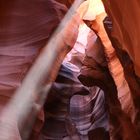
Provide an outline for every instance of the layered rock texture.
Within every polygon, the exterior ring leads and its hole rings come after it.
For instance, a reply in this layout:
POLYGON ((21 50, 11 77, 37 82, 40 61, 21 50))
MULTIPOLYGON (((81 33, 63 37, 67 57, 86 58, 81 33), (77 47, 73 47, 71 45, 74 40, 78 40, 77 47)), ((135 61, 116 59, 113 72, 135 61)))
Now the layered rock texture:
MULTIPOLYGON (((102 10, 96 7, 98 3, 102 4, 100 0, 94 3, 94 9, 97 13, 88 15, 92 10, 92 5, 87 12, 88 13, 83 21, 79 21, 78 16, 76 21, 78 21, 81 26, 84 22, 90 27, 84 33, 80 32, 81 40, 83 39, 83 42, 78 38, 73 49, 64 60, 57 77, 53 84, 45 103, 44 108, 38 116, 29 140, 103 140, 140 140, 140 65, 139 50, 140 22, 139 18, 140 8, 140 4, 139 0, 125 0, 121 1, 115 0, 103 0, 107 15, 104 11, 103 5, 101 5, 102 10), (90 17, 94 17, 91 22, 90 17)), ((8 118, 1 118, 1 111, 5 109, 7 104, 13 96, 14 92, 21 84, 24 77, 43 47, 47 42, 63 17, 67 10, 66 5, 68 8, 72 4, 73 0, 41 0, 31 0, 28 2, 24 0, 15 0, 11 1, 7 0, 0 0, 0 131, 0 139, 5 139, 7 134, 7 130, 11 130, 10 140, 20 140, 22 136, 19 129, 19 126, 14 118, 8 116, 8 118), (4 119, 5 125, 1 123, 4 119)), ((69 32, 72 31, 76 34, 78 25, 76 25, 67 30, 66 41, 70 39, 69 32)), ((75 35, 72 43, 73 45, 76 39, 75 35)), ((29 115, 28 121, 33 120, 29 115)), ((78 12, 82 12, 82 7, 78 12)), ((87 2, 91 2, 95 1, 89 0, 87 2)))
MULTIPOLYGON (((6 139, 7 134, 7 130, 9 134, 11 126, 12 128, 11 139, 15 140, 20 139, 19 131, 17 127, 17 123, 15 122, 14 118, 7 116, 9 119, 1 118, 1 111, 5 109, 7 104, 13 96, 14 92, 21 84, 24 77, 36 58, 40 52, 40 50, 44 47, 51 35, 58 25, 67 9, 66 6, 63 5, 54 1, 49 0, 45 1, 46 0, 40 1, 36 0, 24 1, 25 0, 18 1, 16 0, 12 1, 2 0, 0 3, 0 117, 1 121, 5 119, 5 125, 0 124, 1 129, 3 133, 0 135, 0 139, 6 139)), ((42 125, 43 118, 42 116, 38 118, 39 123, 37 124, 38 128, 33 129, 37 138, 36 132, 38 134, 40 127, 40 121, 42 125)))
MULTIPOLYGON (((94 21, 89 21, 93 19, 92 18, 85 21, 87 24, 97 35, 99 37, 104 49, 105 56, 108 63, 109 72, 115 83, 116 88, 112 93, 108 94, 109 90, 105 92, 107 96, 109 107, 110 120, 110 124, 113 129, 110 129, 110 135, 111 139, 125 140, 126 139, 136 139, 136 140, 140 139, 139 134, 139 108, 140 110, 139 103, 139 88, 138 67, 136 66, 139 62, 134 61, 138 59, 138 50, 136 53, 137 47, 136 42, 138 42, 138 35, 135 34, 137 41, 133 40, 134 36, 133 29, 135 24, 137 27, 138 22, 133 21, 132 19, 130 23, 126 16, 129 12, 129 17, 133 13, 135 13, 135 17, 138 21, 136 10, 138 12, 136 9, 131 11, 128 7, 132 4, 134 9, 136 2, 123 2, 122 6, 121 2, 115 1, 103 1, 105 5, 106 11, 108 12, 108 16, 112 19, 113 23, 113 28, 110 20, 106 19, 103 26, 103 20, 106 16, 105 12, 97 15, 94 21), (123 7, 126 11, 122 11, 123 7), (131 29, 127 28, 127 24, 129 28, 131 29), (131 47, 131 52, 130 50, 131 47)), ((80 71, 82 72, 79 78, 83 84, 89 86, 93 85, 97 85, 102 88, 107 85, 111 86, 109 89, 114 86, 108 82, 104 82, 105 77, 102 76, 105 71, 101 70, 101 66, 99 62, 93 57, 94 53, 91 52, 91 57, 89 58, 87 53, 84 63, 83 61, 83 69, 80 71), (100 69, 98 68, 100 65, 100 69)), ((105 75, 109 81, 109 75, 105 74, 105 75)), ((93 48, 94 51, 94 47, 93 48)))
MULTIPOLYGON (((113 23, 113 27, 112 29, 106 28, 111 41, 116 51, 117 55, 121 62, 124 70, 124 74, 130 88, 131 94, 131 98, 133 101, 135 112, 133 117, 132 122, 138 134, 140 131, 139 127, 140 128, 139 124, 140 118, 139 114, 140 108, 140 85, 139 81, 140 71, 139 67, 140 63, 139 58, 139 41, 140 43, 139 34, 140 34, 139 27, 140 22, 139 17, 140 4, 138 0, 134 1, 123 1, 121 2, 117 1, 113 1, 107 0, 109 1, 103 1, 104 5, 105 5, 106 11, 108 14, 113 23)), ((133 136, 129 139, 134 139, 133 136)))
MULTIPOLYGON (((139 41, 139 17, 138 19, 139 11, 139 1, 134 1, 127 2, 125 1, 121 2, 117 1, 103 1, 106 11, 108 15, 111 19, 113 23, 113 28, 110 20, 108 19, 105 20, 103 26, 103 20, 105 15, 101 14, 97 16, 95 20, 91 22, 86 24, 92 28, 100 39, 104 48, 105 55, 108 63, 108 67, 117 89, 117 93, 118 97, 114 93, 106 98, 110 99, 109 104, 110 119, 111 119, 110 123, 113 129, 110 129, 110 138, 118 140, 129 140, 133 139, 137 140, 140 139, 139 132, 139 122, 140 118, 139 113, 140 108, 139 101, 140 101, 139 90, 140 86, 139 81, 139 49, 138 45, 139 41), (117 122, 116 124, 113 122, 117 122), (137 27, 137 32, 136 30, 137 27)), ((94 63, 94 66, 96 61, 89 64, 84 63, 84 67, 87 71, 85 77, 80 80, 89 86, 89 83, 99 84, 99 76, 97 80, 95 75, 90 73, 98 70, 96 66, 96 69, 92 67, 94 63), (89 81, 84 80, 88 76, 89 81), (98 83, 94 82, 97 81, 98 83)), ((108 85, 107 81, 104 85, 108 85)), ((102 88, 101 83, 99 86, 102 88)), ((103 83, 103 80, 100 82, 103 83)))

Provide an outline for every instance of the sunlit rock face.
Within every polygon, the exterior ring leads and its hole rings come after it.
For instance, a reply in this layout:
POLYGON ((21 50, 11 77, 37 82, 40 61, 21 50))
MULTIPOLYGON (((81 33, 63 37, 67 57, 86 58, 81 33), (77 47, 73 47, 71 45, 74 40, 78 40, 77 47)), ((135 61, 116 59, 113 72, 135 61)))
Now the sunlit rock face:
MULTIPOLYGON (((109 69, 117 87, 119 99, 120 99, 122 108, 123 108, 123 112, 121 109, 119 105, 119 101, 118 103, 114 102, 116 104, 112 105, 110 103, 109 107, 111 108, 112 106, 116 108, 112 114, 112 120, 113 118, 115 119, 111 122, 117 122, 113 127, 115 128, 114 134, 111 135, 113 136, 115 134, 116 136, 112 138, 114 139, 112 140, 129 139, 139 139, 138 135, 139 123, 139 116, 137 112, 138 111, 139 113, 139 88, 138 77, 136 80, 136 75, 135 75, 131 59, 130 60, 131 56, 129 57, 126 52, 130 52, 126 49, 125 48, 125 52, 120 49, 122 44, 124 44, 123 39, 122 42, 118 39, 118 41, 117 41, 110 36, 110 34, 108 34, 109 38, 107 37, 101 22, 100 18, 103 18, 99 15, 98 17, 95 15, 96 22, 92 24, 93 29, 96 31, 103 44, 105 49, 107 49, 111 52, 111 47, 114 52, 113 46, 115 48, 118 58, 117 58, 115 53, 114 58, 111 58, 107 52, 106 50, 106 55, 110 58, 108 62, 109 62, 111 67, 109 67, 109 69), (128 110, 132 107, 133 109, 133 104, 134 102, 134 106, 137 111, 132 112, 126 115, 129 115, 125 117, 125 113, 128 113, 128 110), (126 79, 128 83, 132 94, 130 97, 130 92, 126 82, 125 77, 126 79), (121 62, 124 68, 124 70, 125 78, 124 79, 122 66, 120 65, 120 61, 121 62), (133 129, 132 134, 130 131, 130 127, 134 128, 133 129), (112 41, 113 47, 111 44, 110 39, 112 41), (130 122, 129 118, 133 119, 130 122), (119 125, 121 126, 117 125, 116 124, 121 124, 119 125), (129 103, 132 102, 133 100, 133 103, 129 103)), ((121 38, 120 33, 119 35, 120 32, 124 33, 124 29, 120 29, 122 27, 119 24, 119 22, 122 22, 122 18, 120 21, 120 14, 124 14, 124 13, 116 9, 118 8, 123 9, 120 7, 121 3, 115 10, 116 5, 114 4, 114 6, 111 12, 108 10, 113 7, 109 7, 111 4, 110 5, 105 1, 107 11, 109 11, 112 15, 109 14, 110 17, 112 17, 113 25, 115 24, 119 26, 120 26, 119 30, 113 26, 113 31, 115 30, 116 36, 121 38), (119 15, 118 22, 117 24, 115 17, 119 15)), ((114 98, 116 99, 113 101, 118 101, 117 97, 113 97, 115 96, 114 92, 113 94, 110 94, 110 99, 112 102, 114 98)), ((108 24, 106 29, 107 30, 112 29, 112 25, 109 25, 107 20, 106 24, 108 24)), ((92 72, 87 72, 86 76, 90 73, 94 79, 95 78, 95 74, 91 74, 91 73, 92 72)), ((92 15, 88 16, 87 20, 94 20, 89 17, 92 15)), ((127 36, 123 38, 127 38, 128 34, 127 36)), ((90 81, 91 84, 94 83, 90 81)), ((114 3, 116 2, 111 3, 113 4, 114 3)))
MULTIPOLYGON (((139 40, 140 32, 140 21, 139 17, 140 9, 140 3, 138 0, 134 1, 120 1, 122 2, 115 0, 112 1, 110 0, 106 1, 103 1, 106 11, 111 19, 113 23, 113 28, 111 29, 109 24, 109 20, 107 21, 106 19, 105 24, 105 26, 111 41, 123 66, 124 72, 125 77, 127 81, 131 91, 131 97, 133 101, 135 109, 134 117, 132 121, 138 133, 140 132, 140 128, 139 124, 140 120, 139 112, 140 106, 140 84, 139 80, 140 74, 140 65, 139 48, 140 38, 139 40), (108 27, 107 26, 108 23, 108 27)), ((131 139, 135 139, 133 137, 133 135, 131 139)))
POLYGON ((140 41, 139 37, 140 33, 140 21, 139 17, 140 9, 140 3, 138 0, 134 1, 123 1, 121 2, 108 0, 108 3, 107 1, 103 1, 106 7, 106 9, 109 15, 112 19, 113 23, 113 29, 112 36, 116 38, 119 42, 121 45, 120 47, 128 52, 128 53, 134 64, 135 71, 138 76, 140 76, 140 64, 139 49, 139 45, 140 41))
MULTIPOLYGON (((123 1, 121 2, 108 0, 110 1, 106 2, 108 1, 103 1, 107 12, 109 16, 113 22, 113 27, 112 34, 113 40, 116 44, 115 46, 126 51, 127 52, 131 60, 129 60, 129 61, 133 60, 132 61, 134 67, 134 71, 139 78, 140 76, 140 64, 139 49, 139 45, 140 41, 139 37, 140 33, 140 21, 139 17, 140 9, 140 3, 138 0, 134 1, 123 1)), ((135 92, 138 92, 138 90, 136 86, 135 88, 135 92)), ((137 82, 139 83, 138 80, 137 78, 137 82)), ((124 54, 125 56, 125 53, 121 53, 124 54)), ((128 59, 127 55, 126 58, 128 59)), ((129 69, 133 69, 133 66, 132 68, 129 69)), ((128 63, 131 64, 131 62, 128 63)), ((139 93, 138 95, 140 95, 139 93)))
MULTIPOLYGON (((135 88, 132 88, 133 92, 136 93, 137 91, 137 95, 140 96, 139 91, 139 79, 138 77, 140 77, 140 68, 139 45, 140 41, 139 37, 140 33, 140 22, 139 17, 140 9, 139 5, 140 3, 138 0, 134 1, 124 2, 126 1, 121 2, 115 1, 110 1, 110 0, 107 2, 108 1, 103 1, 107 12, 109 16, 113 22, 113 28, 112 33, 111 33, 113 38, 112 38, 114 42, 114 47, 119 48, 122 50, 126 50, 124 51, 127 52, 129 57, 127 58, 127 54, 123 53, 126 57, 126 59, 128 59, 130 56, 129 62, 127 61, 128 64, 127 65, 126 63, 124 68, 129 64, 128 70, 127 71, 131 71, 131 73, 129 72, 129 75, 133 75, 134 73, 138 76, 136 80, 131 79, 135 84, 135 88), (133 67, 132 65, 133 62, 133 67)), ((130 79, 130 76, 129 77, 130 79)))

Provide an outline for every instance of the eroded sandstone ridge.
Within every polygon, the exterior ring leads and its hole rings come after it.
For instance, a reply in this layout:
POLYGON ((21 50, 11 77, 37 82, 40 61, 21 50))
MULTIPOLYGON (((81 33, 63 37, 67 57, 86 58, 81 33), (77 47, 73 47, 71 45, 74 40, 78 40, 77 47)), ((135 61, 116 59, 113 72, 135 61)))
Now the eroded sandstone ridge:
MULTIPOLYGON (((140 82, 139 84, 140 70, 139 44, 140 40, 139 38, 140 32, 140 22, 139 18, 140 8, 140 3, 138 0, 132 1, 133 0, 128 1, 124 0, 125 1, 121 1, 113 0, 114 1, 108 0, 104 0, 103 2, 107 13, 108 15, 111 19, 113 23, 113 28, 106 28, 109 36, 112 43, 123 66, 124 72, 125 77, 127 81, 131 91, 131 95, 134 105, 136 111, 135 112, 134 117, 132 121, 135 127, 136 127, 136 130, 139 134, 140 128, 139 124, 140 118, 139 114, 140 106, 140 82)), ((132 135, 132 137, 128 139, 134 139, 132 135)))

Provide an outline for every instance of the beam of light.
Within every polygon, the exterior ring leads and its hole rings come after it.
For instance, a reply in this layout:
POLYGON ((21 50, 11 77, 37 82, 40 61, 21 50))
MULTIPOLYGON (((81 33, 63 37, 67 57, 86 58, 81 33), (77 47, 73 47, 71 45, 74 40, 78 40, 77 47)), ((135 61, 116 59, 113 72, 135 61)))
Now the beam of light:
MULTIPOLYGON (((9 104, 5 107, 6 109, 1 113, 0 124, 0 133, 2 134, 6 134, 6 139, 12 139, 11 136, 13 132, 14 127, 16 127, 15 125, 19 126, 23 124, 24 124, 25 119, 31 114, 34 121, 35 116, 42 106, 44 102, 52 82, 53 82, 58 72, 60 66, 63 59, 67 53, 67 48, 63 48, 65 47, 57 44, 60 44, 60 40, 62 37, 61 33, 59 36, 60 39, 56 40, 56 36, 62 31, 75 13, 77 8, 79 7, 79 5, 85 0, 76 0, 64 18, 48 43, 43 50, 41 54, 36 61, 28 73, 21 86, 15 93, 15 95, 11 100, 9 104), (49 84, 46 88, 45 92, 40 92, 39 96, 38 94, 38 90, 39 92, 41 87, 42 89, 42 84, 41 84, 45 77, 49 77, 47 78, 49 84), (6 127, 8 128, 3 129, 4 126, 5 128, 5 123, 7 124, 11 124, 11 127, 6 127), (38 97, 41 96, 39 102, 36 102, 36 98, 38 97), (36 113, 32 114, 31 113, 34 108, 36 113), (15 123, 16 124, 13 123, 12 125, 12 119, 15 123)), ((27 139, 26 135, 23 139, 27 139)), ((13 140, 18 140, 21 138, 17 139, 19 138, 15 139, 13 140)), ((0 135, 0 140, 2 136, 3 135, 0 135)), ((18 130, 14 130, 18 133, 18 130)))

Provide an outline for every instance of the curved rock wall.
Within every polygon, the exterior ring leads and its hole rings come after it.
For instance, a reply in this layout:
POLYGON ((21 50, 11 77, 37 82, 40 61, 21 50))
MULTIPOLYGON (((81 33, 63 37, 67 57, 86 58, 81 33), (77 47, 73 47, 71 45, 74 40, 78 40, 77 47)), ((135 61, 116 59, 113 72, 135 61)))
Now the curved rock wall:
MULTIPOLYGON (((138 0, 132 1, 133 0, 128 1, 124 0, 122 1, 112 0, 114 1, 108 0, 104 0, 103 2, 106 10, 113 23, 113 27, 112 29, 106 28, 107 31, 114 48, 115 48, 118 58, 119 58, 124 70, 124 74, 130 88, 131 92, 131 97, 133 101, 135 109, 134 117, 132 121, 138 133, 140 132, 140 128, 139 124, 140 120, 140 93, 140 84, 139 80, 140 74, 140 65, 139 48, 140 38, 139 40, 140 32, 140 21, 139 17, 140 9, 140 3, 138 0)), ((135 139, 133 137, 133 135, 131 139, 135 139)), ((128 130, 127 128, 126 131, 128 130)))

